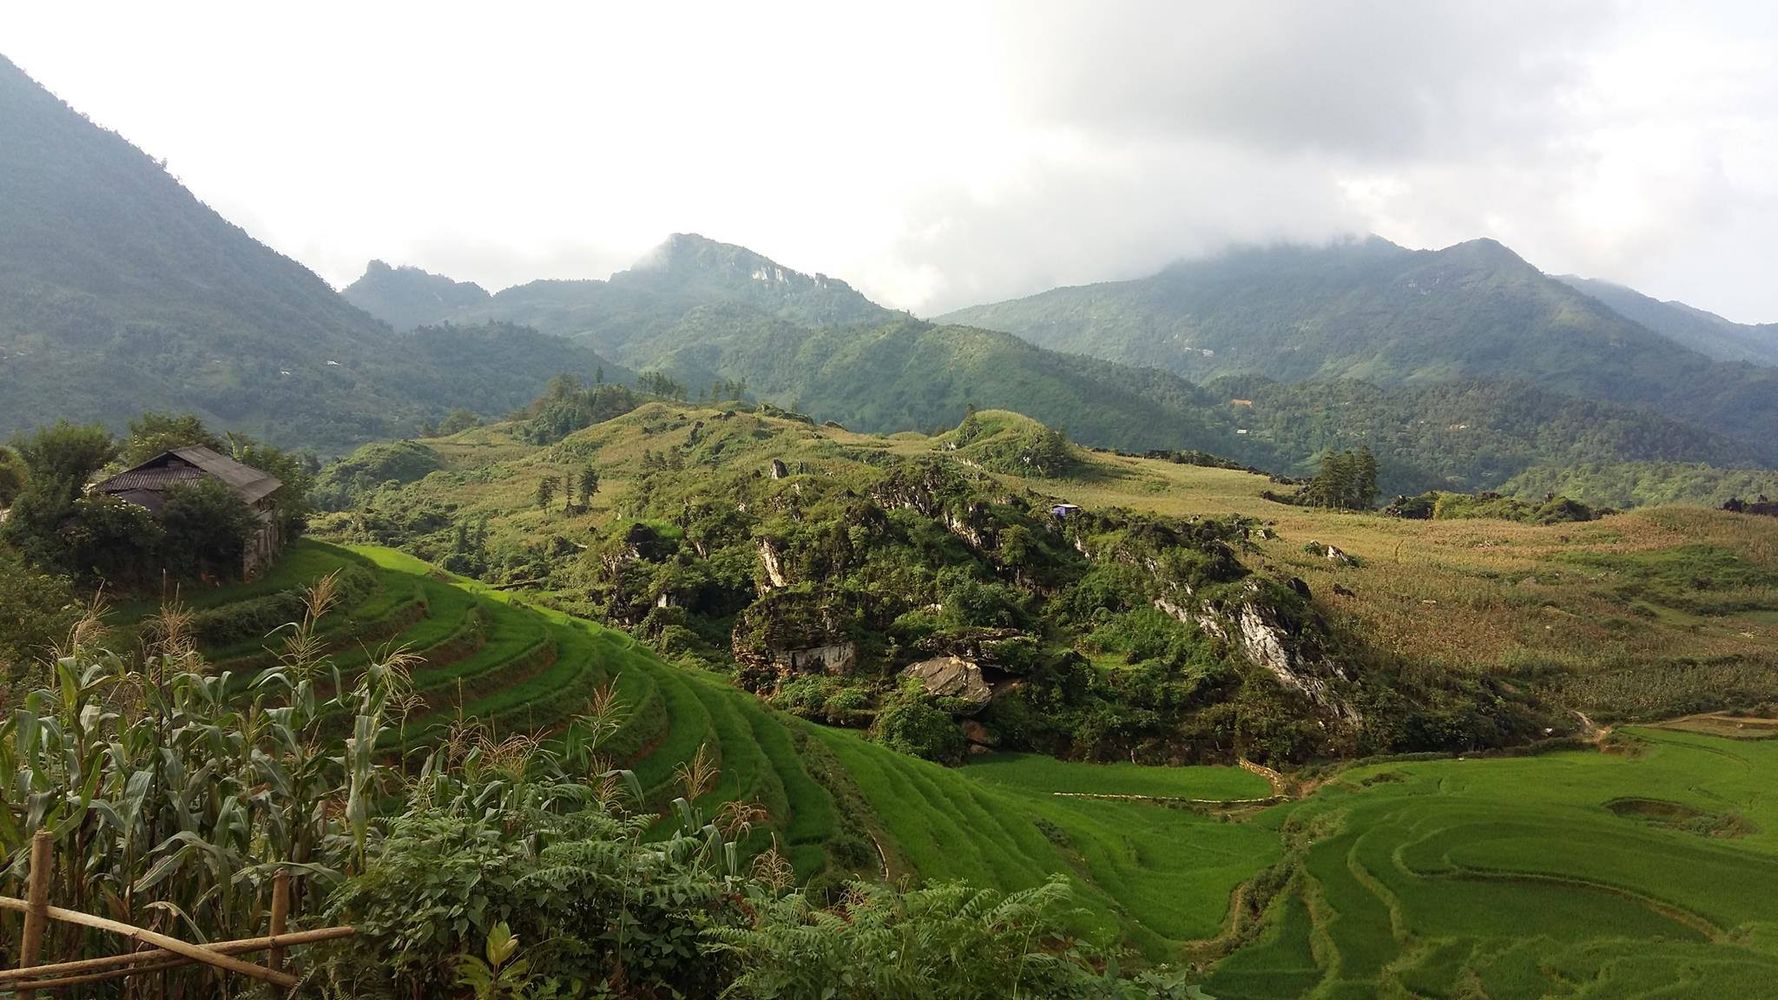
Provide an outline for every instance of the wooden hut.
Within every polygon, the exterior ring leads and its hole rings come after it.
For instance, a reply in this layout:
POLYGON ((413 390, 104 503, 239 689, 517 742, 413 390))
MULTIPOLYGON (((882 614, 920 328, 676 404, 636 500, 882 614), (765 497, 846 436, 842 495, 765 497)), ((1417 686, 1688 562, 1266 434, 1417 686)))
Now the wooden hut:
POLYGON ((267 473, 234 460, 208 447, 190 446, 166 452, 95 485, 93 491, 107 494, 145 508, 159 517, 169 488, 209 478, 219 481, 238 495, 256 514, 260 526, 244 545, 242 571, 243 577, 251 577, 271 561, 283 543, 273 495, 283 485, 281 481, 267 473))

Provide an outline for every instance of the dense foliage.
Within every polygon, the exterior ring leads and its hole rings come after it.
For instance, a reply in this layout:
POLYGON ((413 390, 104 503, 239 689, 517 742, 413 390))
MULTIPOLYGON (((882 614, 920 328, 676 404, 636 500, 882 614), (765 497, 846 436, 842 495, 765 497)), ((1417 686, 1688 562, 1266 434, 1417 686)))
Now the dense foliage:
POLYGON ((1384 510, 1385 514, 1408 519, 1435 520, 1490 518, 1540 525, 1590 521, 1612 511, 1595 509, 1570 498, 1552 495, 1536 502, 1490 493, 1470 494, 1434 491, 1414 496, 1399 496, 1384 510))
POLYGON ((1778 496, 1778 470, 1718 468, 1696 463, 1664 462, 1619 463, 1585 462, 1557 466, 1545 465, 1529 468, 1507 481, 1500 492, 1531 499, 1552 494, 1572 497, 1590 504, 1620 508, 1671 503, 1683 503, 1719 506, 1734 497, 1778 496))
POLYGON ((1270 493, 1267 498, 1298 505, 1343 510, 1370 510, 1375 506, 1378 493, 1378 464, 1374 455, 1366 446, 1358 449, 1329 453, 1323 457, 1316 475, 1290 495, 1270 493))
MULTIPOLYGON (((302 955, 308 994, 357 998, 414 996, 604 998, 695 996, 819 999, 846 981, 848 997, 1124 997, 1191 995, 1184 981, 1158 970, 1124 981, 1071 939, 1063 881, 1013 894, 949 884, 895 890, 857 883, 834 900, 793 888, 790 868, 774 848, 750 859, 740 847, 759 810, 746 802, 706 807, 720 774, 703 750, 680 771, 681 794, 664 817, 640 808, 636 778, 603 762, 602 741, 621 726, 627 707, 602 696, 565 741, 494 740, 474 726, 461 727, 437 747, 396 762, 373 751, 401 714, 411 660, 402 654, 374 659, 351 677, 323 653, 322 623, 336 595, 332 578, 320 580, 275 664, 242 688, 231 674, 212 674, 190 646, 183 612, 171 608, 152 623, 154 642, 139 662, 112 653, 94 617, 79 624, 37 676, 46 683, 0 723, 0 850, 13 862, 0 876, 10 895, 23 895, 21 861, 36 830, 53 832, 54 903, 188 936, 245 937, 264 927, 270 883, 278 870, 294 875, 298 924, 351 922, 358 934, 302 955)), ((215 995, 210 973, 183 970, 146 982, 147 995, 215 995)), ((73 931, 51 937, 51 959, 94 953, 107 946, 93 932, 73 931)))

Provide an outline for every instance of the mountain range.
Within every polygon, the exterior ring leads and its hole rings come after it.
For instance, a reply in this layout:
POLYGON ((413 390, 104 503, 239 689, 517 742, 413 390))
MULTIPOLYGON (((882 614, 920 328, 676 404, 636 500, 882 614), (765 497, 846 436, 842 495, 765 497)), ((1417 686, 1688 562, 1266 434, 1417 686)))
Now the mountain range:
POLYGON ((1778 463, 1778 369, 1760 366, 1768 332, 1605 286, 1551 279, 1492 240, 1416 252, 1373 238, 1324 246, 1252 248, 1174 266, 1146 279, 1070 288, 926 320, 878 305, 842 279, 793 270, 747 248, 680 233, 606 280, 537 281, 498 291, 378 260, 342 293, 216 214, 141 151, 89 122, 8 63, 0 62, 0 130, 22 139, 0 146, 0 414, 0 432, 62 417, 120 424, 145 408, 191 410, 215 424, 330 453, 369 439, 404 435, 456 405, 497 417, 524 404, 557 372, 628 379, 637 371, 665 372, 697 396, 714 382, 745 383, 747 394, 868 432, 954 427, 969 405, 1020 410, 1091 445, 1128 450, 1202 449, 1289 474, 1306 471, 1323 450, 1367 444, 1380 454, 1388 487, 1493 486, 1532 466, 1568 462, 1702 462, 1721 467, 1778 463))
POLYGON ((1050 290, 1027 298, 959 310, 941 319, 1007 330, 1045 347, 1165 369, 1194 380, 1232 374, 1257 374, 1282 380, 1355 379, 1383 386, 1424 384, 1459 379, 1516 380, 1568 395, 1642 406, 1765 449, 1778 431, 1778 368, 1718 359, 1623 314, 1594 294, 1546 275, 1494 240, 1476 240, 1433 251, 1415 251, 1373 237, 1318 246, 1253 247, 1174 265, 1146 278, 1050 290))

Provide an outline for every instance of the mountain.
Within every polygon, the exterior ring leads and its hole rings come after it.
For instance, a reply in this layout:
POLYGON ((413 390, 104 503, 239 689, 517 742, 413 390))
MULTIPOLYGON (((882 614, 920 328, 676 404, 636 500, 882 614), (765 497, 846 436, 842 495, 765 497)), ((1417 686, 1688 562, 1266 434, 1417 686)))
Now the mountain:
POLYGON ((1619 314, 1693 350, 1721 361, 1746 361, 1764 365, 1778 365, 1778 323, 1753 325, 1736 323, 1713 313, 1676 301, 1661 301, 1626 287, 1601 280, 1565 275, 1557 279, 1601 302, 1619 314))
MULTIPOLYGON (((512 288, 450 313, 453 320, 519 323, 582 340, 637 370, 667 373, 697 395, 716 382, 743 382, 753 396, 867 433, 955 427, 969 405, 1013 409, 1065 430, 1082 443, 1133 451, 1187 449, 1207 451, 1291 475, 1310 471, 1324 450, 1369 445, 1382 459, 1384 484, 1391 491, 1492 487, 1532 464, 1586 460, 1758 464, 1760 448, 1641 409, 1604 401, 1581 400, 1517 381, 1427 383, 1381 388, 1350 380, 1285 382, 1246 375, 1199 386, 1172 372, 1048 350, 994 329, 924 321, 882 308, 837 279, 798 273, 745 248, 679 234, 609 281, 540 281, 512 288)), ((423 287, 449 281, 410 268, 372 269, 379 279, 423 287)))
POLYGON ((0 283, 0 435, 58 418, 120 425, 144 409, 193 410, 213 426, 244 431, 275 442, 337 451, 369 439, 410 433, 421 421, 462 404, 498 414, 524 403, 564 365, 590 372, 604 361, 585 345, 504 338, 506 326, 459 331, 438 344, 418 344, 349 303, 307 268, 269 248, 204 205, 154 160, 116 134, 96 127, 4 59, 0 60, 0 283))
POLYGON ((1253 373, 1281 380, 1354 379, 1386 386, 1468 379, 1520 380, 1564 394, 1652 407, 1670 417, 1751 442, 1769 456, 1778 437, 1778 370, 1715 360, 1626 318, 1598 300, 1544 274, 1494 240, 1477 240, 1434 251, 1411 251, 1376 237, 1321 246, 1277 246, 1236 250, 1213 258, 1178 263, 1148 278, 1050 290, 1024 299, 962 309, 940 320, 1006 330, 1046 347, 1161 368, 1195 379, 1253 373))
POLYGON ((473 282, 460 282, 413 267, 394 268, 381 260, 372 260, 361 278, 340 292, 344 299, 401 331, 444 321, 459 309, 486 301, 490 293, 473 282))
MULTIPOLYGON (((759 397, 874 432, 954 427, 969 404, 1015 407, 1099 445, 1130 448, 1194 447, 1232 449, 1237 442, 1226 419, 1208 413, 1215 401, 1179 377, 1043 350, 1003 332, 934 325, 877 305, 841 279, 795 271, 749 249, 679 233, 609 280, 539 281, 511 288, 447 314, 452 321, 515 323, 578 340, 635 369, 667 372, 697 393, 716 380, 743 381, 759 397)), ((447 280, 415 269, 374 265, 355 286, 403 288, 381 300, 406 302, 447 280)), ((394 312, 376 312, 393 322, 394 312)))
POLYGON ((879 306, 840 279, 793 270, 744 247, 719 242, 694 234, 674 234, 627 269, 604 280, 540 280, 508 288, 490 297, 478 287, 410 267, 393 268, 373 260, 364 275, 345 290, 346 297, 399 330, 447 319, 472 322, 490 319, 521 323, 545 332, 581 338, 601 349, 619 351, 664 329, 690 309, 713 303, 744 306, 758 313, 803 326, 853 326, 879 323, 901 314, 879 306))

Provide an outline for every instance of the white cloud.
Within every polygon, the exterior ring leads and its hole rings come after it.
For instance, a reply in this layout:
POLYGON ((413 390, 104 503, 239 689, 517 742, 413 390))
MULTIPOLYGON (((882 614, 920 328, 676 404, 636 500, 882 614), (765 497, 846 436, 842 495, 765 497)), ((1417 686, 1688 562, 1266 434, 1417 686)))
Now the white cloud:
POLYGON ((1769 279, 1778 210, 1778 14, 1762 4, 1368 2, 1096 3, 1009 0, 996 4, 575 5, 313 4, 301 8, 18 5, 0 10, 0 46, 53 91, 160 157, 208 203, 338 284, 351 280, 370 257, 415 264, 495 288, 536 277, 603 276, 674 230, 744 243, 791 266, 843 276, 891 304, 926 312, 1063 284, 1130 276, 1237 240, 1312 239, 1367 229, 1416 246, 1494 235, 1546 269, 1607 277, 1747 320, 1778 319, 1778 284, 1769 279))

